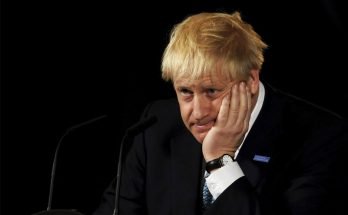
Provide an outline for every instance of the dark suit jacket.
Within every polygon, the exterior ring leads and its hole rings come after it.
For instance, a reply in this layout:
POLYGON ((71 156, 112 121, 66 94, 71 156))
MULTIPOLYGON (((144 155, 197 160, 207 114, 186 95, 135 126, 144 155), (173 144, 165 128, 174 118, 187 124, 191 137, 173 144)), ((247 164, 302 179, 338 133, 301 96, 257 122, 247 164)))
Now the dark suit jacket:
MULTIPOLYGON (((275 214, 279 215, 294 214, 298 215, 337 214, 345 200, 336 198, 338 188, 346 196, 346 187, 342 184, 343 180, 338 174, 346 171, 339 167, 342 163, 338 156, 343 150, 343 143, 347 144, 342 121, 338 116, 302 100, 282 93, 266 85, 266 92, 264 104, 238 155, 237 160, 245 175, 227 188, 216 200, 212 206, 205 214, 255 215, 260 214, 270 215, 275 214), (255 154, 270 158, 269 162, 261 162, 254 159, 255 154), (335 203, 333 208, 331 203, 335 203)), ((200 145, 183 125, 176 100, 154 102, 144 113, 144 118, 154 115, 158 121, 136 136, 126 159, 122 175, 119 206, 121 214, 137 214, 164 215, 168 214, 187 215, 201 214, 201 202, 202 178, 204 170, 204 163, 200 145)), ((105 193, 103 201, 95 215, 104 215, 111 214, 114 206, 114 182, 105 193)))

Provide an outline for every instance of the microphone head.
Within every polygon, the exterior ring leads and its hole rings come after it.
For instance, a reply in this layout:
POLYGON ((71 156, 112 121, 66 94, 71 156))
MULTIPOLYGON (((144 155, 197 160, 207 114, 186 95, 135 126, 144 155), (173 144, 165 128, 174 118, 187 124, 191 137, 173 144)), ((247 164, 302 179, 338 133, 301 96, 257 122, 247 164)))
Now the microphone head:
POLYGON ((42 211, 31 215, 85 215, 75 210, 61 209, 53 209, 55 210, 50 210, 46 211, 48 210, 42 211))

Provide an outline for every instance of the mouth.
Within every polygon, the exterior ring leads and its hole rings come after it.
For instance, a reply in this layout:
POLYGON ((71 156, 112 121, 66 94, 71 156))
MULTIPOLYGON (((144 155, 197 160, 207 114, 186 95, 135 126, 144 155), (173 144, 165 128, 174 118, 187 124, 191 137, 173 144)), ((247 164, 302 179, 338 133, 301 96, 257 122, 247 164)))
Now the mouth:
POLYGON ((212 120, 206 123, 193 123, 192 125, 192 129, 199 133, 207 132, 208 131, 212 128, 214 124, 214 120, 212 120))

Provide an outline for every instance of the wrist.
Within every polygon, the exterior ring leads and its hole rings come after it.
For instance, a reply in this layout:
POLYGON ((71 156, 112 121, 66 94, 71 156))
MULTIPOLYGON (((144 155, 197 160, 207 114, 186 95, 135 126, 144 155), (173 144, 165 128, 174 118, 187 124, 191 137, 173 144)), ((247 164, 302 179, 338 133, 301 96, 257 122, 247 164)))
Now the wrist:
POLYGON ((225 155, 228 155, 232 157, 233 159, 234 157, 234 153, 230 152, 219 152, 221 153, 216 153, 212 154, 214 153, 208 154, 209 153, 204 154, 203 152, 203 156, 206 162, 207 162, 220 158, 225 155))
POLYGON ((215 170, 220 168, 233 162, 235 162, 234 157, 228 154, 225 154, 215 159, 210 160, 206 162, 206 170, 209 174, 210 173, 215 170))

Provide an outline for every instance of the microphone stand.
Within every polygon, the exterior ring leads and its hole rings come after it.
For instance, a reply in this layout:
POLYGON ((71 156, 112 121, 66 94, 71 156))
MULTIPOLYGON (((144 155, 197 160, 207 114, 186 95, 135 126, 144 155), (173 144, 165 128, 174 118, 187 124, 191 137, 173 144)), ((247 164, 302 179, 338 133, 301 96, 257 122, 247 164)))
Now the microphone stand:
POLYGON ((73 126, 67 129, 60 138, 56 148, 53 162, 52 167, 50 185, 48 201, 48 205, 46 210, 33 214, 34 215, 83 215, 83 214, 75 210, 71 209, 72 210, 62 209, 57 209, 51 210, 52 201, 54 184, 56 168, 58 157, 59 150, 62 142, 64 138, 65 137, 72 131, 78 128, 96 121, 104 118, 108 115, 103 115, 98 117, 97 117, 81 123, 73 126))

